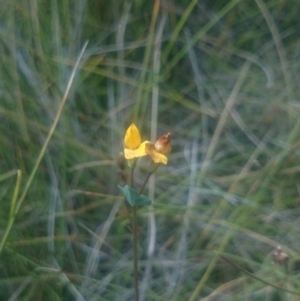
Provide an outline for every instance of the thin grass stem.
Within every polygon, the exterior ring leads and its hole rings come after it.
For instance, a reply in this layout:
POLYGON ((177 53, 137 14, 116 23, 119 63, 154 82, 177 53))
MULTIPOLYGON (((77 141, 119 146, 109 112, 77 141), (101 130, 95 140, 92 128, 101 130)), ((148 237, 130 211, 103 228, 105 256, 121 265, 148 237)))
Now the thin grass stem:
POLYGON ((15 218, 23 202, 32 183, 33 179, 42 160, 44 156, 57 125, 60 119, 62 112, 70 91, 72 83, 73 83, 75 75, 84 52, 87 46, 88 42, 86 42, 83 47, 78 57, 70 77, 67 87, 54 121, 51 127, 45 142, 36 161, 31 173, 25 185, 25 187, 19 200, 15 200, 14 207, 15 208, 14 213, 10 219, 4 236, 1 241, 0 248, 0 254, 7 238, 14 223, 15 218))
POLYGON ((11 206, 10 211, 8 224, 4 234, 2 237, 0 244, 0 254, 1 254, 6 241, 9 234, 11 228, 14 222, 15 210, 16 203, 18 196, 20 188, 21 182, 22 174, 21 170, 17 170, 17 179, 13 195, 11 203, 11 206))

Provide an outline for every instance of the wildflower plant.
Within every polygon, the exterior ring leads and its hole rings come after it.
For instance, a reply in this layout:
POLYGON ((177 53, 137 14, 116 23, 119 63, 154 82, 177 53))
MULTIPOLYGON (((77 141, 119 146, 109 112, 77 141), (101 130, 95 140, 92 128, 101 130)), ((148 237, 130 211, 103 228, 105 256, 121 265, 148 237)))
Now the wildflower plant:
POLYGON ((134 270, 134 278, 135 300, 139 301, 138 276, 138 264, 137 241, 137 207, 147 206, 151 204, 151 200, 144 195, 142 193, 150 177, 157 169, 160 164, 167 164, 168 160, 167 156, 171 149, 171 134, 169 133, 162 136, 154 143, 147 141, 142 141, 140 133, 138 129, 134 123, 132 123, 127 130, 124 139, 124 156, 128 163, 130 170, 130 185, 118 186, 131 208, 132 231, 134 270), (134 170, 139 157, 149 156, 151 160, 148 174, 138 193, 133 187, 134 170))

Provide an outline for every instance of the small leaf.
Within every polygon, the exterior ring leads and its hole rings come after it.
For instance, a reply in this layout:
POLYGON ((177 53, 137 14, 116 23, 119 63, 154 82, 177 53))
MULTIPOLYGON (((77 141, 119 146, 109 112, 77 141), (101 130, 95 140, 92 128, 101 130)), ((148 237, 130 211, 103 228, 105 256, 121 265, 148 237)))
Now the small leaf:
POLYGON ((128 202, 131 206, 135 206, 136 202, 136 198, 137 200, 139 197, 138 193, 127 185, 126 185, 123 187, 118 185, 118 186, 120 190, 123 194, 127 200, 128 202))
POLYGON ((130 205, 133 206, 147 206, 151 204, 151 200, 145 196, 143 195, 138 195, 138 193, 127 185, 126 185, 123 187, 118 185, 118 186, 120 190, 127 200, 130 205))
POLYGON ((145 196, 144 195, 140 195, 136 201, 136 205, 139 206, 149 206, 151 204, 151 200, 145 196))

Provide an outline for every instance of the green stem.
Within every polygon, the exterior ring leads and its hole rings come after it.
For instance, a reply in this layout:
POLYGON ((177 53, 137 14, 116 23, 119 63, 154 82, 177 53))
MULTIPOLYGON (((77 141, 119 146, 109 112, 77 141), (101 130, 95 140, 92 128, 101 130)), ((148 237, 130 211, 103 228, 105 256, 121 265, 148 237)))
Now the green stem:
MULTIPOLYGON (((135 297, 135 301, 139 301, 139 293, 138 274, 138 260, 137 241, 137 217, 136 206, 133 206, 132 209, 132 231, 133 251, 134 271, 134 283, 135 297)), ((134 168, 131 168, 130 177, 130 187, 133 188, 134 168)))
MULTIPOLYGON (((138 274, 138 262, 137 237, 137 206, 133 206, 132 209, 132 227, 133 247, 134 268, 134 283, 135 297, 135 301, 139 301, 139 295, 138 274)), ((146 178, 139 192, 139 195, 141 195, 151 175, 155 172, 159 165, 158 163, 153 170, 148 173, 146 178)), ((131 169, 130 178, 130 187, 133 188, 133 184, 134 168, 131 169)))
POLYGON ((134 266, 134 281, 135 297, 135 301, 139 301, 139 294, 138 275, 138 263, 137 244, 137 210, 136 206, 133 206, 132 209, 132 226, 133 244, 133 248, 134 266))
POLYGON ((141 195, 150 177, 153 173, 154 172, 149 172, 147 175, 147 176, 139 192, 139 195, 141 195))
POLYGON ((15 208, 21 183, 22 174, 21 170, 17 170, 17 179, 13 195, 11 203, 11 206, 10 211, 8 224, 6 228, 5 232, 1 239, 0 244, 0 255, 6 242, 7 238, 14 223, 15 219, 16 212, 15 208))
POLYGON ((134 171, 134 167, 130 169, 130 187, 133 188, 133 181, 134 171))

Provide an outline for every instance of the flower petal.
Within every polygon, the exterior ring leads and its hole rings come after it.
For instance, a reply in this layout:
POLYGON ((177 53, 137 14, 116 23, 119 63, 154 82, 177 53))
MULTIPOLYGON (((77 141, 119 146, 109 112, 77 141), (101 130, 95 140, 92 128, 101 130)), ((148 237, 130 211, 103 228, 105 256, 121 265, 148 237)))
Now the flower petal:
POLYGON ((168 158, 164 155, 158 152, 155 147, 152 143, 147 143, 146 146, 146 151, 147 153, 155 163, 158 163, 167 164, 168 160, 168 158))
POLYGON ((124 155, 126 159, 132 159, 140 157, 147 155, 146 149, 145 146, 150 142, 146 141, 143 141, 145 142, 141 143, 137 149, 133 149, 125 148, 124 151, 124 155))
MULTIPOLYGON (((125 149, 135 150, 136 149, 140 146, 141 142, 141 137, 138 129, 134 123, 132 123, 127 130, 125 136, 124 141, 125 149)), ((128 159, 126 156, 126 155, 124 156, 128 159)))

